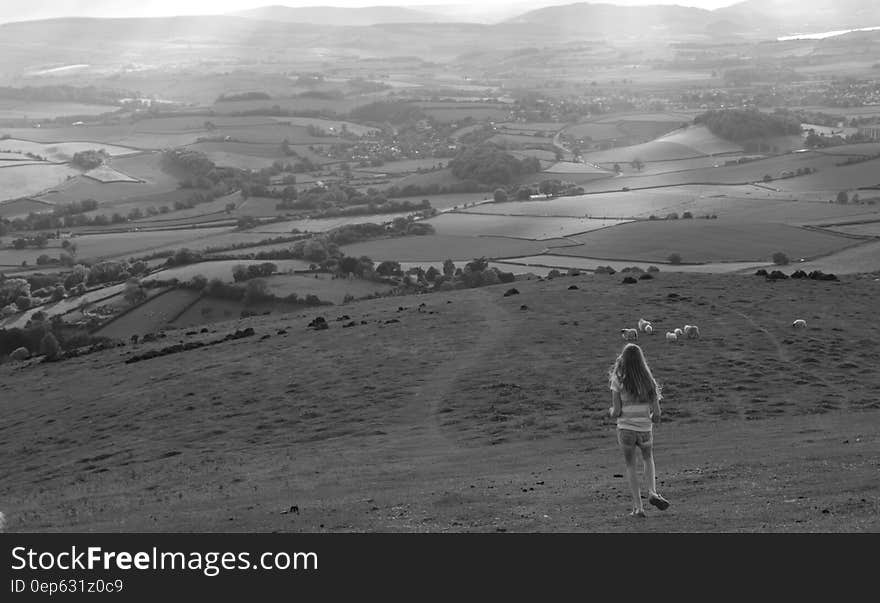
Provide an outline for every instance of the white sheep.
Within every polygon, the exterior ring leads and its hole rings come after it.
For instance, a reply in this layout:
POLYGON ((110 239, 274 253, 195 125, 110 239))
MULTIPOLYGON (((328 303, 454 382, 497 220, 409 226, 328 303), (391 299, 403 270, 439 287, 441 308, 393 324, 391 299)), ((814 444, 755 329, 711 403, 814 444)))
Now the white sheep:
POLYGON ((649 335, 653 334, 653 328, 651 324, 649 324, 645 326, 645 328, 644 332, 649 335))
POLYGON ((621 335, 623 339, 627 341, 631 341, 638 340, 638 329, 626 328, 621 330, 621 335))
POLYGON ((700 337, 699 327, 695 325, 685 325, 683 331, 686 338, 691 339, 695 339, 700 337))
POLYGON ((651 326, 651 322, 640 318, 638 322, 638 326, 637 327, 639 332, 647 332, 646 329, 651 326))
POLYGON ((792 327, 795 328, 806 328, 807 324, 805 320, 803 319, 798 319, 794 321, 793 320, 792 327))
POLYGON ((684 335, 684 333, 681 328, 676 328, 673 332, 677 337, 678 338, 682 338, 684 335))
POLYGON ((665 337, 668 342, 674 342, 678 340, 678 336, 676 333, 672 332, 666 332, 665 337))

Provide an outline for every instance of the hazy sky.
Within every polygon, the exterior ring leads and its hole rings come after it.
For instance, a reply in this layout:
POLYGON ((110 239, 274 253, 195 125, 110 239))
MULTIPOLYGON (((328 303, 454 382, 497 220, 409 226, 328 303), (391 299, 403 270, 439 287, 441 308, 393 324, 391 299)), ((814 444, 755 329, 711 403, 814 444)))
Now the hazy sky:
MULTIPOLYGON (((0 0, 0 22, 64 16, 98 16, 129 17, 193 14, 219 14, 268 5, 307 6, 342 6, 349 7, 386 5, 412 6, 449 5, 467 5, 472 11, 475 5, 491 10, 513 5, 523 6, 523 12, 549 5, 568 4, 578 0, 533 0, 529 2, 513 0, 414 0, 388 0, 12 0, 0 0)), ((711 9, 732 4, 738 0, 612 0, 608 3, 627 5, 666 4, 677 4, 711 9)))

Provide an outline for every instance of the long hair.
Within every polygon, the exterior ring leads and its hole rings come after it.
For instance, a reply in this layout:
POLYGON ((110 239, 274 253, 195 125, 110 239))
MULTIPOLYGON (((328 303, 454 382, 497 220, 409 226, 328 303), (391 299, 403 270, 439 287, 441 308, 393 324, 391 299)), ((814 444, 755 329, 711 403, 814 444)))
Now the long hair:
POLYGON ((661 386, 655 381, 642 349, 638 345, 630 343, 625 345, 622 351, 613 364, 609 372, 609 380, 616 379, 622 388, 640 400, 651 402, 662 399, 661 386))

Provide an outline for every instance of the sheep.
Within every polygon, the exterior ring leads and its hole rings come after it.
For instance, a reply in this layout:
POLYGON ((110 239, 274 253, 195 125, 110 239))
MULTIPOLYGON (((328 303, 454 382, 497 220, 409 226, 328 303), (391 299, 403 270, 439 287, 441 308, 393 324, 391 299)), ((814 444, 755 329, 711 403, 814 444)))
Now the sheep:
POLYGON ((686 338, 691 339, 696 339, 700 337, 699 327, 695 325, 685 325, 683 331, 686 338))
POLYGON ((645 332, 647 326, 651 326, 650 322, 644 319, 640 318, 638 322, 638 326, 637 327, 639 332, 645 332))
POLYGON ((666 332, 665 337, 667 342, 674 342, 678 340, 678 337, 676 333, 672 332, 666 332))
POLYGON ((644 332, 649 335, 653 334, 653 328, 651 324, 649 324, 645 326, 644 332))
POLYGON ((684 335, 684 333, 681 328, 675 328, 673 332, 676 336, 678 338, 682 338, 684 335))
POLYGON ((794 328, 806 328, 807 324, 805 320, 803 319, 796 319, 792 324, 793 329, 794 328))
POLYGON ((623 339, 629 341, 634 340, 638 340, 638 330, 636 329, 626 328, 621 330, 621 335, 623 339))

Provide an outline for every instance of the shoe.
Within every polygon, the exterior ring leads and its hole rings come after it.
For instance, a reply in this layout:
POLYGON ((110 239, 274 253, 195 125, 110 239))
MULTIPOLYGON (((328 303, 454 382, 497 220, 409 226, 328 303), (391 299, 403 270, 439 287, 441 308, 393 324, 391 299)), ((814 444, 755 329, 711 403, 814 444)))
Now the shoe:
POLYGON ((650 494, 648 500, 649 504, 654 506, 661 510, 666 510, 670 505, 669 501, 664 498, 658 494, 650 494))
POLYGON ((630 512, 630 516, 640 518, 646 518, 646 513, 642 510, 638 510, 630 512))

